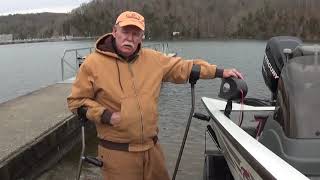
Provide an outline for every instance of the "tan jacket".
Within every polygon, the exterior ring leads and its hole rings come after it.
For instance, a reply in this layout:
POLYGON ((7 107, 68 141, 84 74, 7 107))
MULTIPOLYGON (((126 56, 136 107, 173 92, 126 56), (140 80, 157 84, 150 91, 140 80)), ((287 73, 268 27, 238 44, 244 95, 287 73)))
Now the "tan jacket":
POLYGON ((214 78, 216 66, 199 59, 195 60, 184 60, 179 57, 169 57, 159 52, 149 49, 141 48, 135 60, 129 63, 118 56, 111 47, 110 43, 113 38, 111 34, 106 34, 99 39, 96 44, 96 50, 88 56, 80 68, 72 87, 72 91, 67 100, 69 108, 72 112, 76 112, 77 108, 83 105, 88 107, 87 115, 88 119, 95 122, 99 138, 121 143, 130 143, 129 147, 129 151, 143 151, 153 147, 152 138, 158 134, 158 109, 157 105, 162 82, 185 83, 187 82, 193 64, 201 64, 201 70, 200 79, 214 78), (101 123, 101 115, 105 109, 114 112, 120 112, 121 121, 119 125, 113 126, 101 123))

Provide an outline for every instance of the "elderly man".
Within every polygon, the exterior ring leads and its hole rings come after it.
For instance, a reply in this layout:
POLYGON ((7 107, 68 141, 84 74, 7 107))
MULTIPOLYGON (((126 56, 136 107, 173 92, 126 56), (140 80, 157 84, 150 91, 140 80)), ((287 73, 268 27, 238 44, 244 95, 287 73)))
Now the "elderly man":
POLYGON ((242 78, 241 74, 234 69, 218 69, 216 65, 212 65, 203 60, 198 59, 194 60, 184 60, 178 57, 169 57, 159 52, 149 49, 142 48, 142 43, 145 27, 144 17, 136 12, 127 11, 120 14, 115 23, 112 33, 103 36, 97 40, 95 52, 89 55, 81 66, 73 85, 71 94, 67 99, 70 110, 75 113, 79 107, 83 106, 87 108, 86 117, 95 123, 98 135, 99 141, 98 153, 105 165, 102 167, 104 179, 109 180, 169 180, 169 175, 165 165, 164 155, 159 144, 157 136, 159 131, 158 124, 158 110, 157 105, 162 82, 186 83, 189 77, 193 64, 199 64, 201 67, 200 78, 205 79, 211 79, 217 77, 232 77, 242 78))

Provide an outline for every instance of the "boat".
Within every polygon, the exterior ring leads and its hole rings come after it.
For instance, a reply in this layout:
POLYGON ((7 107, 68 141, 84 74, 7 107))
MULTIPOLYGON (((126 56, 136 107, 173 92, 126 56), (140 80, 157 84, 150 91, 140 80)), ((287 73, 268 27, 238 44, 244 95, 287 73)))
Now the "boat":
POLYGON ((270 39, 267 43, 262 65, 262 73, 265 83, 271 92, 271 100, 265 100, 245 97, 248 90, 245 80, 230 78, 222 80, 220 88, 219 97, 215 98, 202 97, 202 101, 209 115, 201 115, 200 119, 211 120, 207 127, 208 133, 216 145, 217 149, 206 149, 203 176, 203 180, 224 179, 246 179, 250 180, 255 179, 320 179, 320 100, 319 96, 320 88, 320 61, 319 57, 320 45, 304 45, 301 40, 295 37, 285 36, 278 36, 270 39), (243 112, 250 112, 256 122, 256 126, 248 127, 242 125, 242 121, 250 121, 250 119, 243 119, 243 112), (239 113, 239 124, 234 123, 230 118, 230 113, 239 113))

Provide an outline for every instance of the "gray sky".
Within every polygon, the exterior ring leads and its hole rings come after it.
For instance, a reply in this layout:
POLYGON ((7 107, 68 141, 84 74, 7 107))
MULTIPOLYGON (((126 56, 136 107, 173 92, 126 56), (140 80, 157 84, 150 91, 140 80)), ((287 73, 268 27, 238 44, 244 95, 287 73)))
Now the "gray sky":
POLYGON ((0 15, 5 15, 19 13, 26 13, 47 12, 69 12, 73 9, 80 6, 82 3, 86 3, 92 0, 0 0, 0 15))

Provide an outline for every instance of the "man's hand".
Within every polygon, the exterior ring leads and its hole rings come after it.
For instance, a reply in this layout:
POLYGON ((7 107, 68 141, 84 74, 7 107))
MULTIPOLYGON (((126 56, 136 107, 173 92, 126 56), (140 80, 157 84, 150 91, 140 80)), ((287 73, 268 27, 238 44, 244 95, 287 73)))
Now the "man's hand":
POLYGON ((121 117, 120 116, 120 112, 113 112, 110 119, 110 124, 114 126, 116 126, 120 123, 121 117))
POLYGON ((241 79, 243 79, 243 78, 242 74, 235 69, 224 69, 223 74, 223 78, 234 77, 241 79))

